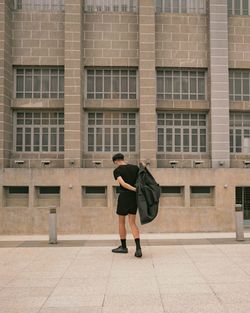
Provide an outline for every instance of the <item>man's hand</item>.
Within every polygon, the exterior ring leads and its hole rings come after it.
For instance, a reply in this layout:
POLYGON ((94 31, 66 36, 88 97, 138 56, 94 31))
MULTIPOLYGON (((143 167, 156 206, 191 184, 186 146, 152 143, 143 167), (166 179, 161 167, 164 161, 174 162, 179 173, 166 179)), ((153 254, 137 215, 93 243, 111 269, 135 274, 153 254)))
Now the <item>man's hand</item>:
POLYGON ((143 165, 142 166, 146 167, 146 163, 142 160, 140 160, 139 164, 143 165))

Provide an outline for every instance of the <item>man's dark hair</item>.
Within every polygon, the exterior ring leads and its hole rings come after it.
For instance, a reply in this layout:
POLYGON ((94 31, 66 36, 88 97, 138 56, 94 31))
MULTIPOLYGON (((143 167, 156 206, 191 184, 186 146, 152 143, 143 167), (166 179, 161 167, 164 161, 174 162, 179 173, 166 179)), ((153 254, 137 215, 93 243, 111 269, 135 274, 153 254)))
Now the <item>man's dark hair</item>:
POLYGON ((115 162, 117 160, 124 160, 124 155, 122 153, 118 153, 116 154, 112 157, 112 161, 115 162))

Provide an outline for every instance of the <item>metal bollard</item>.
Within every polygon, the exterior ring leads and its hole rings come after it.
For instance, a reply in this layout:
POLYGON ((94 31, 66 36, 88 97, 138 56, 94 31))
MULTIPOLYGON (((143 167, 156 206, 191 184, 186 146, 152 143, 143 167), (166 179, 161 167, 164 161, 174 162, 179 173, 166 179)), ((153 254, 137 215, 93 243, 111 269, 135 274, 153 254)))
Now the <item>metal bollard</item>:
POLYGON ((57 221, 56 206, 52 206, 51 208, 50 206, 49 217, 49 243, 52 244, 57 244, 57 221))
POLYGON ((236 240, 239 241, 244 241, 244 228, 243 217, 243 213, 242 204, 236 204, 235 209, 235 214, 236 232, 236 240))

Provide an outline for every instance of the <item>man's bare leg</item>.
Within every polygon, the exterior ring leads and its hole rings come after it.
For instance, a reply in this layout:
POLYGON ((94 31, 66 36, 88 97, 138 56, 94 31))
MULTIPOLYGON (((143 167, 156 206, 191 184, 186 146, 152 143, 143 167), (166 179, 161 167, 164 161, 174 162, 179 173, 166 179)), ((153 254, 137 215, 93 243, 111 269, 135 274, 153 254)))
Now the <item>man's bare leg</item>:
POLYGON ((131 231, 133 235, 134 239, 139 238, 140 234, 139 236, 139 230, 136 224, 136 215, 134 214, 129 214, 129 223, 131 230, 131 231))
POLYGON ((117 253, 127 253, 128 251, 127 247, 126 246, 126 231, 125 220, 125 216, 119 215, 119 233, 121 242, 121 246, 117 247, 119 248, 112 249, 112 252, 117 253))
POLYGON ((126 231, 125 220, 125 216, 119 215, 119 229, 120 239, 126 239, 126 231))
POLYGON ((140 237, 139 230, 136 224, 136 215, 134 214, 129 214, 129 222, 132 234, 133 234, 135 241, 136 245, 136 249, 135 256, 137 257, 141 257, 142 255, 140 243, 140 237))

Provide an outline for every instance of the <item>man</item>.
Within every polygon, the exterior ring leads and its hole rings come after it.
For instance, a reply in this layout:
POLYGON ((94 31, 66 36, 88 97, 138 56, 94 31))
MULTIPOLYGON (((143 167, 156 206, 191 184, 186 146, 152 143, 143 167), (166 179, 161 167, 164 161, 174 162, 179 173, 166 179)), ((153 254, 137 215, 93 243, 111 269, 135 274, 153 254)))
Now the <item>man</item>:
POLYGON ((135 257, 141 257, 142 253, 140 243, 140 239, 139 230, 136 224, 137 203, 136 196, 136 190, 135 185, 139 169, 138 165, 129 164, 124 161, 124 155, 120 153, 116 153, 112 158, 114 164, 118 166, 116 168, 113 172, 114 178, 119 182, 120 186, 120 193, 118 199, 116 212, 119 217, 119 232, 121 244, 118 248, 112 249, 112 252, 117 253, 129 253, 126 244, 126 235, 125 218, 128 214, 129 223, 135 242, 136 246, 135 257))

